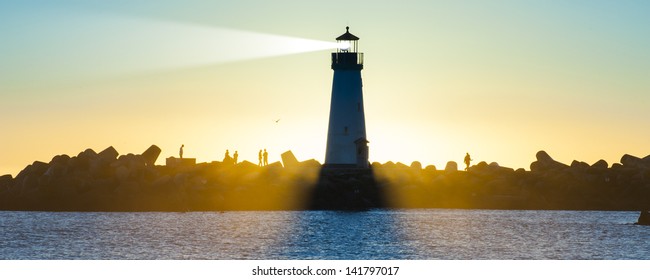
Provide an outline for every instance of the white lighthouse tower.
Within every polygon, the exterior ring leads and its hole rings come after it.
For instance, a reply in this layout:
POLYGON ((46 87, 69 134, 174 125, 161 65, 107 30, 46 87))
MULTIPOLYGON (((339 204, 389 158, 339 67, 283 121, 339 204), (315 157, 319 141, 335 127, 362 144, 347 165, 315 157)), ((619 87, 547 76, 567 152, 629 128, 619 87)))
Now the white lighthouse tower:
POLYGON ((350 27, 346 27, 346 33, 336 38, 339 46, 336 52, 332 54, 332 62, 331 66, 334 71, 329 120, 325 163, 325 167, 358 168, 368 168, 368 142, 366 137, 365 120, 363 100, 361 72, 363 68, 363 53, 357 52, 359 38, 348 32, 350 27))

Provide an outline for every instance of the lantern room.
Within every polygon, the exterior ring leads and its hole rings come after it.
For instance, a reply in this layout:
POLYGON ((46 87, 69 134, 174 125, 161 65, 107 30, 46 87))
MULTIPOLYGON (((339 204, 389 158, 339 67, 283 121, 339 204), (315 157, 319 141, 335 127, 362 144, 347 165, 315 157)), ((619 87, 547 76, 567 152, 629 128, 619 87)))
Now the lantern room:
POLYGON ((336 69, 343 70, 347 69, 354 70, 359 70, 363 69, 363 53, 358 53, 358 42, 359 38, 349 32, 349 27, 346 27, 346 32, 340 36, 336 38, 338 47, 336 52, 332 54, 332 69, 336 69))

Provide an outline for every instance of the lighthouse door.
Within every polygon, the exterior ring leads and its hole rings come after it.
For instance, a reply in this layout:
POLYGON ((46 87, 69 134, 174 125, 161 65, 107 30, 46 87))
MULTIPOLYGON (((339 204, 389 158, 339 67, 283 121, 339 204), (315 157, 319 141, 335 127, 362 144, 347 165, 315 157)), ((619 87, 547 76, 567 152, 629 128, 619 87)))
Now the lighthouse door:
POLYGON ((368 161, 369 149, 367 144, 370 143, 364 138, 360 138, 355 141, 356 147, 356 157, 357 167, 362 168, 367 168, 368 166, 368 161))

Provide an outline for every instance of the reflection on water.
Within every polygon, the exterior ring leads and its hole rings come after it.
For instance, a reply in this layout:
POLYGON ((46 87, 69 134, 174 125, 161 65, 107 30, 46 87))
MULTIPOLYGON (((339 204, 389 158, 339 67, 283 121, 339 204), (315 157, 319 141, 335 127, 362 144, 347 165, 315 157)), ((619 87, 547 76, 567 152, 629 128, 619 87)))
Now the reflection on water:
POLYGON ((280 244, 279 248, 287 248, 272 257, 280 259, 403 259, 415 256, 413 250, 404 245, 404 236, 401 229, 397 227, 395 220, 398 212, 388 211, 344 212, 318 211, 300 212, 296 215, 295 224, 280 244))
POLYGON ((438 210, 422 210, 347 212, 325 211, 280 211, 156 213, 0 212, 0 258, 5 259, 650 259, 650 227, 632 225, 638 216, 637 212, 520 211, 438 210))

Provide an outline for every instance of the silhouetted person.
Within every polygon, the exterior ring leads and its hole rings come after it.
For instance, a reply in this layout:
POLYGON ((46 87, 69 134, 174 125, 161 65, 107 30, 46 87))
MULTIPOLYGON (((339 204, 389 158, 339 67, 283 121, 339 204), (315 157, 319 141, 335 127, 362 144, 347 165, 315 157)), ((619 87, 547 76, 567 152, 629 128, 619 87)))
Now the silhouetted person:
POLYGON ((464 162, 466 166, 465 170, 467 171, 469 169, 470 165, 470 163, 472 160, 469 154, 470 153, 466 153, 466 155, 464 159, 464 162))
POLYGON ((237 164, 238 160, 238 151, 235 151, 234 155, 233 153, 233 158, 234 164, 237 164))
POLYGON ((223 162, 227 164, 228 164, 232 162, 232 159, 229 154, 229 150, 226 150, 223 162))
POLYGON ((262 165, 267 166, 268 164, 268 153, 265 148, 264 151, 263 156, 264 164, 262 165))
POLYGON ((258 166, 262 166, 263 164, 263 152, 261 149, 258 154, 258 159, 259 161, 258 166))
POLYGON ((183 152, 184 144, 182 144, 180 148, 179 153, 180 159, 183 159, 183 152))

